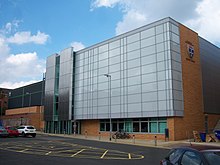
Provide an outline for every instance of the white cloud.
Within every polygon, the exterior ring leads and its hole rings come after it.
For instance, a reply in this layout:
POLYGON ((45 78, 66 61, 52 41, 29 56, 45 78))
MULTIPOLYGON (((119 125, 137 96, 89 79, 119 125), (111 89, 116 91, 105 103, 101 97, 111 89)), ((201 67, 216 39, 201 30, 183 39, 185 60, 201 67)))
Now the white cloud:
POLYGON ((111 7, 111 8, 115 6, 115 3, 116 5, 119 1, 120 3, 120 0, 96 0, 95 2, 94 0, 91 6, 93 10, 93 8, 102 7, 111 7))
POLYGON ((115 29, 116 35, 120 34, 141 26, 166 17, 171 17, 180 22, 188 26, 192 29, 198 32, 200 35, 209 40, 216 43, 220 41, 220 33, 217 33, 218 29, 220 29, 220 20, 219 22, 220 14, 220 0, 193 0, 195 1, 187 0, 182 1, 172 0, 140 0, 136 1, 132 0, 95 0, 91 5, 93 9, 103 7, 108 8, 119 7, 123 15, 122 20, 118 22, 115 29))
POLYGON ((34 62, 37 58, 37 53, 35 52, 31 53, 24 53, 13 55, 13 54, 9 56, 6 60, 6 62, 7 62, 12 65, 23 65, 34 62))
POLYGON ((14 34, 15 35, 7 39, 8 44, 9 43, 20 44, 30 43, 41 44, 45 44, 48 39, 49 39, 49 35, 44 33, 41 33, 39 30, 36 35, 31 35, 31 32, 29 31, 21 31, 23 32, 18 32, 14 34))
MULTIPOLYGON (((44 59, 40 59, 37 53, 38 52, 32 52, 13 54, 12 55, 10 45, 7 38, 13 38, 15 35, 12 37, 10 37, 11 33, 15 30, 18 25, 16 21, 11 23, 7 23, 1 30, 0 28, 0 69, 0 87, 10 88, 14 88, 29 84, 37 81, 42 80, 42 75, 45 71, 45 66, 46 62, 44 59)), ((41 34, 45 34, 39 32, 37 35, 33 36, 29 35, 29 41, 31 41, 37 43, 42 43, 44 39, 42 39, 41 34)), ((15 33, 19 35, 19 32, 15 33)))
POLYGON ((38 82, 37 80, 30 80, 32 81, 28 81, 14 82, 16 83, 10 82, 4 82, 0 83, 0 87, 2 88, 13 89, 23 86, 38 82))
POLYGON ((196 11, 199 17, 197 18, 193 18, 186 22, 186 24, 194 29, 199 32, 199 35, 206 38, 212 42, 216 43, 218 42, 219 44, 220 40, 220 33, 218 33, 218 31, 220 28, 220 1, 218 0, 202 0, 198 5, 196 9, 196 11))
POLYGON ((74 51, 77 51, 85 48, 85 45, 80 42, 73 42, 69 45, 72 47, 73 47, 74 51))

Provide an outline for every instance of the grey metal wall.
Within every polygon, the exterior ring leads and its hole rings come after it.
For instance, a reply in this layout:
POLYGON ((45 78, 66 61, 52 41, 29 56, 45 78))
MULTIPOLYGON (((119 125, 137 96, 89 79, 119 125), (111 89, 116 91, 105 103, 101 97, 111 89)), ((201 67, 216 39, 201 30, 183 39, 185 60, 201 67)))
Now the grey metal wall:
POLYGON ((26 107, 32 106, 36 106, 43 105, 44 103, 44 81, 40 81, 40 82, 35 83, 25 86, 15 89, 11 90, 10 92, 8 104, 8 108, 10 109, 26 107))
POLYGON ((220 114, 220 49, 214 45, 204 39, 200 37, 199 36, 200 55, 202 71, 203 95, 204 108, 204 112, 209 114, 220 114))
POLYGON ((60 52, 60 65, 59 84, 59 99, 58 110, 58 114, 59 120, 71 120, 72 116, 72 78, 73 52, 73 48, 69 48, 64 50, 60 52))
POLYGON ((47 58, 46 69, 45 87, 45 100, 44 117, 45 121, 53 121, 54 102, 54 96, 55 78, 55 74, 56 56, 59 54, 55 54, 53 55, 52 55, 47 58))

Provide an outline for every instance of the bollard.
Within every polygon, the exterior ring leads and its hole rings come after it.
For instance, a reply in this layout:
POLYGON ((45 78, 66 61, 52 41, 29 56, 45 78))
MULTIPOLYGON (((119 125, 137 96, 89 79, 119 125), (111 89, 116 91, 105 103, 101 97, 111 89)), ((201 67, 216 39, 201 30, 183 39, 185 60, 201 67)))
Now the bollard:
POLYGON ((133 144, 135 144, 135 135, 133 135, 133 144))
POLYGON ((157 136, 155 136, 155 146, 157 146, 157 136))
POLYGON ((114 136, 115 142, 117 142, 117 138, 116 134, 112 135, 114 136))
POLYGON ((99 140, 101 140, 101 133, 99 131, 99 140))
POLYGON ((64 130, 64 136, 66 133, 65 128, 64 130))
POLYGON ((85 138, 87 138, 87 131, 85 131, 85 138))

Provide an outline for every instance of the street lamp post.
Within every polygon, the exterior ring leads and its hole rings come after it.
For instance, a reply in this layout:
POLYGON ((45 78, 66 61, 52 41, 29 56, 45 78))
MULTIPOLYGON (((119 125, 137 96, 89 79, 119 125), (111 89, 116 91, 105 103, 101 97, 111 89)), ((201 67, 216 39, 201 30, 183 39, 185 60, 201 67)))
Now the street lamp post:
POLYGON ((108 78, 109 90, 109 111, 110 125, 110 133, 109 137, 110 135, 109 140, 111 141, 112 136, 111 138, 112 132, 112 127, 111 112, 111 75, 109 74, 104 74, 104 76, 108 78))

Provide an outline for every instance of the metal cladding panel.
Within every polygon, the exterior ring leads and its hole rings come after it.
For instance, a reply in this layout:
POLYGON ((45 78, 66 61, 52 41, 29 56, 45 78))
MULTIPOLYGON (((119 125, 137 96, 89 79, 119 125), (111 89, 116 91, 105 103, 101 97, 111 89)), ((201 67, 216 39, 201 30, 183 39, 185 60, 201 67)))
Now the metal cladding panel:
POLYGON ((53 119, 53 92, 45 92, 45 102, 44 109, 45 109, 44 113, 44 117, 45 121, 52 121, 53 119))
POLYGON ((45 105, 44 112, 44 117, 45 121, 53 121, 54 101, 54 96, 55 78, 55 70, 56 58, 57 54, 56 54, 49 56, 47 59, 46 72, 45 89, 45 100, 44 107, 45 105))
POLYGON ((202 72, 203 99, 204 105, 204 112, 208 114, 220 114, 220 65, 220 48, 217 47, 204 39, 200 37, 199 38, 200 49, 200 53, 202 72))
POLYGON ((10 98, 8 102, 8 109, 11 109, 18 108, 22 107, 22 97, 18 97, 14 98, 10 98))
POLYGON ((72 102, 70 96, 70 90, 72 90, 72 67, 71 63, 73 62, 72 55, 73 57, 73 49, 71 48, 69 48, 62 51, 61 50, 60 59, 60 66, 59 85, 59 99, 58 112, 59 120, 70 120, 71 118, 71 113, 69 112, 73 111, 69 108, 71 103, 72 106, 72 102))

